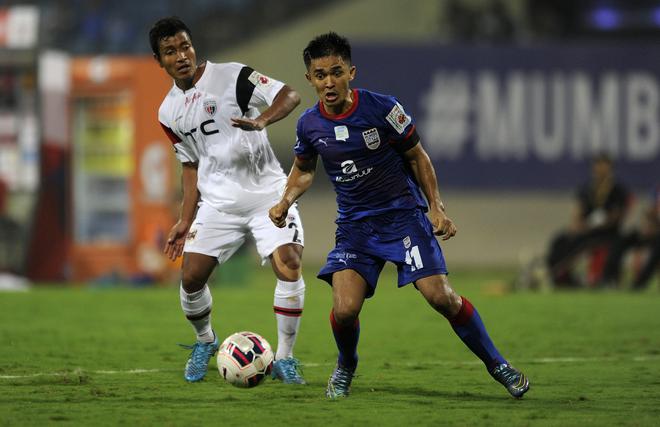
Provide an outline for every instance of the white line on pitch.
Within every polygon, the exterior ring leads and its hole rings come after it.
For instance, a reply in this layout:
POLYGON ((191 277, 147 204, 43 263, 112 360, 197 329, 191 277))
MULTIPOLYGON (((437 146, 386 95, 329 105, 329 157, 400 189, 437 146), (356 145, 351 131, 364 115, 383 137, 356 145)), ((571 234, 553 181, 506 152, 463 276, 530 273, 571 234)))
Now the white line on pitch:
POLYGON ((47 372, 22 375, 0 375, 0 379, 11 379, 32 378, 46 376, 65 376, 89 374, 115 375, 118 374, 139 374, 150 373, 165 372, 168 370, 156 369, 142 369, 120 370, 97 370, 87 371, 80 369, 76 369, 76 370, 64 372, 47 372))
MULTIPOLYGON (((523 360, 519 361, 522 363, 537 364, 584 363, 603 362, 624 361, 643 362, 660 360, 660 355, 648 355, 646 356, 614 357, 551 357, 523 360)), ((46 376, 65 376, 87 374, 110 375, 125 375, 142 374, 166 372, 173 372, 176 370, 152 369, 108 370, 92 370, 88 371, 80 369, 66 372, 48 372, 20 375, 0 375, 0 379, 22 379, 46 376)), ((404 363, 405 366, 440 365, 477 365, 482 363, 478 360, 464 361, 453 361, 440 360, 433 362, 414 362, 404 363)), ((304 367, 313 367, 334 366, 334 363, 303 363, 304 367)), ((395 366, 398 364, 394 363, 391 365, 395 366)))

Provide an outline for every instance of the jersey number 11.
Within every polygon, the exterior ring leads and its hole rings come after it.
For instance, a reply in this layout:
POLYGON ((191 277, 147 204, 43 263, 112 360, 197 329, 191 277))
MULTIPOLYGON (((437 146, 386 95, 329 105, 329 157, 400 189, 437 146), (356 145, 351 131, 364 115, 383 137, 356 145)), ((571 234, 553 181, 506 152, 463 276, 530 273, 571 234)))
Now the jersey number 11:
POLYGON ((415 271, 419 269, 423 268, 423 264, 419 250, 417 245, 406 251, 406 258, 405 263, 411 266, 411 271, 415 271))

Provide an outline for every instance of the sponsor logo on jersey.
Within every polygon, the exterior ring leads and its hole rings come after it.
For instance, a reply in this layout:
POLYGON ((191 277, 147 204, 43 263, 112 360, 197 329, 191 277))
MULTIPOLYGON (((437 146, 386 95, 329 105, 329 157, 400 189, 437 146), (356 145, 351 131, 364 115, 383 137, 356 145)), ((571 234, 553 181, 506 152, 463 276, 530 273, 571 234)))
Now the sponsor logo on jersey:
POLYGON ((373 169, 373 167, 369 167, 369 168, 361 170, 354 174, 346 176, 338 176, 334 179, 338 182, 351 182, 355 180, 363 177, 369 174, 370 174, 373 169))
POLYGON ((387 120, 398 133, 402 134, 407 126, 411 123, 411 117, 406 114, 402 106, 397 102, 392 109, 386 117, 387 120))
POLYGON ((257 71, 253 71, 248 78, 248 80, 256 86, 267 87, 271 85, 272 85, 272 80, 266 76, 261 74, 257 71))
POLYGON ((406 236, 403 240, 403 244, 406 249, 410 248, 411 244, 411 240, 410 236, 406 236))
POLYGON ((345 174, 350 174, 355 173, 357 172, 357 168, 353 160, 348 160, 341 163, 342 171, 345 174))
POLYGON ((193 103, 203 95, 200 94, 202 93, 196 92, 190 96, 186 96, 185 102, 185 106, 188 106, 188 104, 192 104, 193 103))
POLYGON ((213 116, 215 113, 217 109, 217 105, 215 100, 205 100, 203 104, 204 109, 209 116, 213 116))
POLYGON ((367 147, 372 150, 377 149, 380 145, 380 140, 377 128, 373 128, 366 131, 362 132, 362 135, 367 147))
POLYGON ((356 254, 346 252, 343 252, 335 254, 335 259, 336 257, 337 261, 341 262, 346 265, 347 265, 347 260, 353 259, 357 259, 358 258, 356 254))
POLYGON ((365 168, 367 169, 358 170, 353 160, 348 160, 341 163, 342 171, 345 175, 335 177, 335 182, 350 182, 363 177, 371 173, 373 167, 365 168))
MULTIPOLYGON (((199 130, 206 136, 214 134, 219 133, 219 131, 215 125, 215 119, 210 119, 203 122, 199 125, 199 130)), ((190 137, 194 139, 194 134, 197 132, 198 128, 193 128, 187 132, 183 132, 184 136, 190 137)))
POLYGON ((342 141, 346 141, 348 139, 349 135, 349 134, 348 130, 346 126, 335 126, 334 128, 335 136, 336 140, 342 141))

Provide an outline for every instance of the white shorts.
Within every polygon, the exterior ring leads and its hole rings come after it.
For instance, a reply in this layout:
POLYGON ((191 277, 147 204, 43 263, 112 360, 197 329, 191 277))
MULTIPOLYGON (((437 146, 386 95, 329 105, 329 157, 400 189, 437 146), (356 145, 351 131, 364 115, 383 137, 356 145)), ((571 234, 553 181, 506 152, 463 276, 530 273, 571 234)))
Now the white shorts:
POLYGON ((269 206, 256 209, 247 214, 238 215, 220 211, 204 203, 200 203, 197 213, 189 232, 184 247, 184 252, 200 253, 217 258, 219 264, 225 263, 242 245, 249 234, 254 238, 258 252, 264 264, 269 256, 280 246, 293 243, 304 246, 304 233, 298 210, 295 204, 289 209, 285 228, 279 228, 274 225, 268 215, 269 206))

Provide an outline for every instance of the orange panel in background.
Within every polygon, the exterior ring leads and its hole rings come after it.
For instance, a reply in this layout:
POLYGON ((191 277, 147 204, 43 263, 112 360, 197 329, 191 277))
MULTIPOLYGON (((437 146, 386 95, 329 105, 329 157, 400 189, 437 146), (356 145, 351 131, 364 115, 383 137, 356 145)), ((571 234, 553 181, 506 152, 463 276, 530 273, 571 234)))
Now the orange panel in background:
POLYGON ((74 107, 74 172, 74 238, 71 259, 72 280, 82 281, 113 277, 123 280, 152 280, 158 282, 169 280, 178 270, 178 264, 169 262, 161 252, 167 233, 174 223, 176 212, 174 167, 171 145, 160 128, 157 117, 158 108, 172 83, 151 57, 102 57, 74 59, 72 66, 72 100, 74 107))

